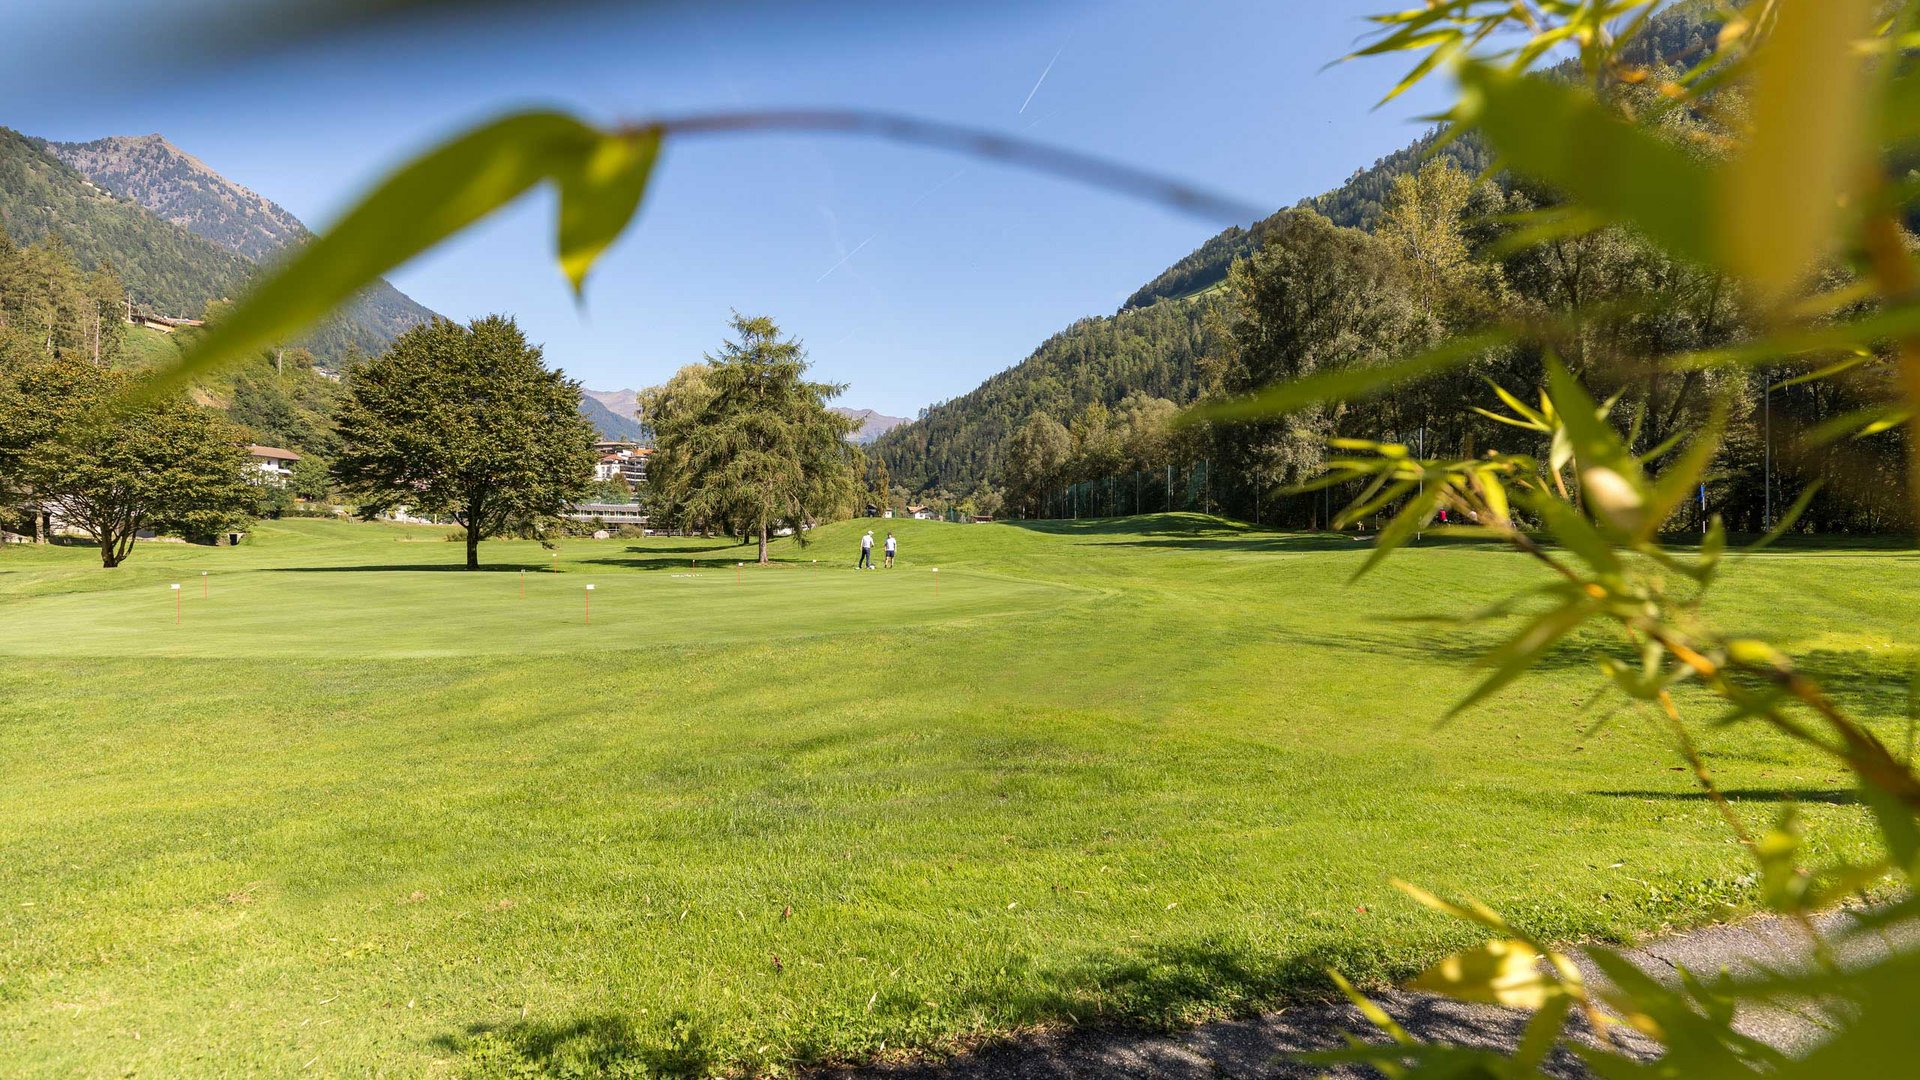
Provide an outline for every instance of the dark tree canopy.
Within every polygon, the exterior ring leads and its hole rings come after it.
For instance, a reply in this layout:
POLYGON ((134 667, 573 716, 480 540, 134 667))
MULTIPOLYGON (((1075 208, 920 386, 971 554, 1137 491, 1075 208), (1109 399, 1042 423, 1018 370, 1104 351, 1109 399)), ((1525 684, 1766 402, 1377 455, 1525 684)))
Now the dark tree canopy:
POLYGON ((736 336, 700 366, 684 371, 645 403, 645 415, 656 435, 656 452, 649 464, 650 484, 675 515, 695 524, 716 524, 758 540, 760 562, 767 562, 767 540, 772 531, 787 527, 804 541, 803 530, 816 520, 847 511, 854 495, 856 450, 847 441, 857 422, 828 410, 827 405, 844 387, 807 381, 805 351, 797 340, 785 338, 771 318, 735 315, 730 322, 736 336))
POLYGON ((451 515, 466 531, 466 566, 478 568, 478 543, 514 525, 557 514, 592 481, 594 430, 577 412, 579 384, 544 366, 541 351, 528 343, 512 319, 494 314, 464 326, 440 319, 406 332, 387 353, 351 371, 337 418, 340 448, 332 469, 341 488, 359 497, 363 516, 401 507, 451 515))
POLYGON ((190 537, 215 535, 245 521, 256 501, 240 431, 215 411, 176 397, 147 400, 129 393, 130 377, 75 358, 57 357, 10 363, 0 370, 0 430, 24 432, 23 446, 10 449, 12 485, 60 524, 86 532, 98 541, 103 567, 116 567, 130 554, 137 535, 144 530, 172 532, 190 537))

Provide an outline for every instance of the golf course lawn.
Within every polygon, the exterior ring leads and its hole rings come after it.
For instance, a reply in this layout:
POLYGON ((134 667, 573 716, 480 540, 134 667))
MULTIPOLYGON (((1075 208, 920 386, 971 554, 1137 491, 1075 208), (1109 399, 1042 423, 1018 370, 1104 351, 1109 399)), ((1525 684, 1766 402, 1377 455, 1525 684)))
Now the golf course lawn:
MULTIPOLYGON (((1393 615, 1460 612, 1541 579, 1526 559, 1484 546, 1425 546, 1348 585, 1366 549, 1347 538, 1260 532, 1199 516, 977 527, 893 520, 904 558, 894 571, 855 573, 859 522, 777 543, 775 567, 735 566, 750 549, 686 539, 485 543, 486 572, 463 573, 449 530, 306 520, 261 523, 238 549, 143 542, 123 568, 104 572, 91 548, 0 548, 0 1076, 669 1076, 938 1051, 1034 1024, 1178 1024, 1324 990, 1326 966, 1377 983, 1478 937, 1402 898, 1389 878, 1476 895, 1553 939, 1618 938, 1720 916, 1751 901, 1746 861, 1650 719, 1630 710, 1576 712, 1597 685, 1596 637, 1557 650, 1537 674, 1442 728, 1435 725, 1475 676, 1465 665, 1504 630, 1393 621, 1393 615)), ((1920 557, 1894 550, 1831 547, 1765 552, 1730 570, 1713 616, 1791 647, 1859 715, 1904 742, 1906 675, 1920 637, 1920 557)), ((1865 853, 1869 824, 1836 771, 1757 729, 1710 734, 1709 761, 1749 822, 1764 825, 1795 795, 1819 859, 1865 853)), ((1689 691, 1680 706, 1703 721, 1718 710, 1689 691)))

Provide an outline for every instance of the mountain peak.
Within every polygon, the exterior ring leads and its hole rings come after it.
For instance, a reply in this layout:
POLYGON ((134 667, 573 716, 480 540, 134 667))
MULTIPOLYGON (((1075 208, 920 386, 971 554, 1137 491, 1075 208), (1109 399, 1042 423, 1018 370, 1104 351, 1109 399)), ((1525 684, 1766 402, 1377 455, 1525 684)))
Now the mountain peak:
POLYGON ((861 425, 851 436, 852 440, 862 445, 870 443, 893 428, 909 422, 908 418, 889 416, 872 409, 835 406, 830 410, 861 425))
POLYGON ((295 216, 268 199, 228 179, 157 132, 143 136, 112 136, 84 143, 45 142, 45 149, 106 191, 139 204, 163 218, 254 261, 265 261, 289 244, 303 241, 309 234, 295 216))
MULTIPOLYGON (((32 140, 42 152, 67 165, 95 186, 252 263, 271 262, 288 248, 306 242, 312 235, 295 216, 271 200, 231 180, 157 132, 140 136, 112 136, 80 144, 32 140)), ((433 312, 381 281, 353 301, 310 341, 326 361, 340 362, 354 350, 377 354, 400 333, 434 316, 433 312)), ((197 309, 166 314, 198 314, 197 309)))

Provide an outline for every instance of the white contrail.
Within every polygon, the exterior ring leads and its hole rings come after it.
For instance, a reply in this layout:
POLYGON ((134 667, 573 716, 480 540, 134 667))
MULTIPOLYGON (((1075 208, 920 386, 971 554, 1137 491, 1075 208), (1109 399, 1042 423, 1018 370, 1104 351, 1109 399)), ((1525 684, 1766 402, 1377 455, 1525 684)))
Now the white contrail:
POLYGON ((1067 44, 1063 43, 1043 70, 1039 77, 1020 108, 1019 114, 1023 114, 1064 50, 1067 44))
POLYGON ((875 238, 879 235, 876 231, 845 254, 842 258, 816 279, 816 283, 822 282, 835 271, 847 263, 850 259, 875 238))
MULTIPOLYGON (((919 206, 935 193, 962 175, 967 170, 963 167, 956 170, 935 184, 922 191, 896 218, 903 217, 919 206)), ((877 230, 844 255, 815 280, 820 283, 844 265, 856 254, 875 239, 879 238, 886 230, 877 230)), ((829 216, 837 223, 837 219, 828 211, 829 216)))

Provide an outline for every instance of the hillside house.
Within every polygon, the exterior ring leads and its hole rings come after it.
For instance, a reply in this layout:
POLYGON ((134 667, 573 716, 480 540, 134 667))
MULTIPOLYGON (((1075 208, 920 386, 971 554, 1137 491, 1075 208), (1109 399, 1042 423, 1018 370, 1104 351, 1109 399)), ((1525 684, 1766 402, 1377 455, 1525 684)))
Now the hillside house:
POLYGON ((908 515, 915 520, 934 520, 938 515, 931 507, 924 505, 908 505, 907 510, 908 515))
POLYGON ((269 482, 283 487, 291 476, 294 464, 302 458, 298 453, 284 449, 250 444, 246 447, 251 466, 265 476, 269 482))
POLYGON ((646 481, 646 461, 653 452, 651 448, 639 447, 628 444, 600 443, 596 448, 606 448, 596 464, 594 476, 596 481, 605 481, 618 477, 625 480, 630 486, 637 487, 646 481))
POLYGON ((198 327, 204 325, 203 320, 170 317, 138 312, 128 314, 126 321, 134 325, 170 334, 181 328, 198 327))

